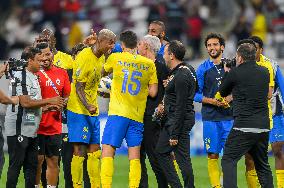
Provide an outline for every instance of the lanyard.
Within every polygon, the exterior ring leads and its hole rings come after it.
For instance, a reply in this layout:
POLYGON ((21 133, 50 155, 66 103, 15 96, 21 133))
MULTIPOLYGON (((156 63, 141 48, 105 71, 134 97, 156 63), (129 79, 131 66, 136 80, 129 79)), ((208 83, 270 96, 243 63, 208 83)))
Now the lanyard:
POLYGON ((48 78, 48 81, 58 96, 61 96, 57 88, 50 78, 46 73, 44 70, 40 70, 46 78, 47 80, 48 78))

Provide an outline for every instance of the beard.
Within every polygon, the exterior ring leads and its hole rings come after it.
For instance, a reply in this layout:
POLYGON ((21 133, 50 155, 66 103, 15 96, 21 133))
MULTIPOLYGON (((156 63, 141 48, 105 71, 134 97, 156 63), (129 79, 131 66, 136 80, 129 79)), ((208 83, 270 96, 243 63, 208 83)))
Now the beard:
POLYGON ((213 59, 215 59, 219 57, 221 55, 222 51, 220 48, 219 50, 217 50, 216 54, 213 54, 212 56, 211 52, 209 52, 209 56, 213 59))

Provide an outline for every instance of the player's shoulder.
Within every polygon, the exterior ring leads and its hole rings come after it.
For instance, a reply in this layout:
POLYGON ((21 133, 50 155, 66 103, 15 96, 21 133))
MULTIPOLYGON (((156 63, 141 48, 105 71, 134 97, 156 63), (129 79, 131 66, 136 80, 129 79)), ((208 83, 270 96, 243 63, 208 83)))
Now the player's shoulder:
POLYGON ((143 62, 147 64, 150 64, 155 65, 154 61, 146 57, 139 55, 136 56, 137 61, 143 62))
POLYGON ((208 58, 208 59, 205 60, 198 66, 197 71, 201 72, 205 72, 210 69, 214 66, 212 61, 208 58))
POLYGON ((87 47, 89 48, 85 48, 80 52, 79 53, 77 56, 80 57, 85 57, 91 54, 92 54, 92 50, 91 47, 87 47))

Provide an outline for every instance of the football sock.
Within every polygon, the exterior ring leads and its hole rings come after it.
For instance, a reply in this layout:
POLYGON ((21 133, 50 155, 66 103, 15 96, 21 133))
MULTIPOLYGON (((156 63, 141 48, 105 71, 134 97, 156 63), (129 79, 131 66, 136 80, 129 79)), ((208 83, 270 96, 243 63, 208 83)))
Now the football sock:
POLYGON ((140 159, 132 159, 134 160, 130 160, 129 178, 129 188, 138 188, 140 183, 141 175, 141 166, 140 159))
POLYGON ((208 158, 208 172, 211 185, 213 187, 217 188, 221 187, 220 180, 220 173, 221 175, 218 162, 218 159, 212 159, 208 158))
POLYGON ((71 164, 71 170, 73 185, 74 188, 82 188, 83 186, 82 187, 83 171, 83 162, 85 158, 83 157, 73 155, 72 161, 71 164))
POLYGON ((277 185, 278 188, 284 188, 284 170, 276 170, 277 185))
POLYGON ((259 183, 257 174, 255 169, 247 171, 246 172, 246 177, 248 188, 260 188, 260 184, 259 183))
POLYGON ((114 168, 113 159, 112 157, 105 157, 101 159, 101 180, 102 188, 111 188, 112 182, 112 177, 114 172, 114 168))
POLYGON ((99 150, 97 151, 92 153, 88 153, 87 165, 87 169, 90 180, 91 186, 91 188, 100 188, 100 161, 101 151, 99 150))

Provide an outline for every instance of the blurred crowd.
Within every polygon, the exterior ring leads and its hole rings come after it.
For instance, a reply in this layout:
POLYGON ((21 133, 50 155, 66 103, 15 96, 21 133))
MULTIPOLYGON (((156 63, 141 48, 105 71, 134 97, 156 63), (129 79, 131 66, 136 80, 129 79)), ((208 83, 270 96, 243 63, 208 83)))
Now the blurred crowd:
POLYGON ((187 44, 190 52, 188 56, 192 59, 202 57, 202 40, 204 35, 211 31, 217 31, 223 33, 229 41, 227 45, 235 46, 236 41, 246 38, 251 35, 256 35, 262 38, 267 45, 271 45, 275 42, 275 38, 271 37, 277 34, 284 26, 284 3, 279 0, 196 0, 139 0, 135 1, 123 0, 14 0, 8 1, 4 0, 0 0, 0 59, 5 59, 10 56, 15 54, 30 43, 42 28, 46 27, 54 30, 57 40, 57 49, 67 51, 73 47, 76 43, 81 42, 83 37, 88 34, 92 27, 96 31, 104 27, 110 27, 109 29, 119 32, 125 29, 132 29, 144 35, 147 31, 146 27, 150 21, 157 20, 165 21, 168 39, 178 39, 187 44), (143 8, 147 8, 145 12, 143 8), (140 15, 146 14, 144 17, 140 15))

